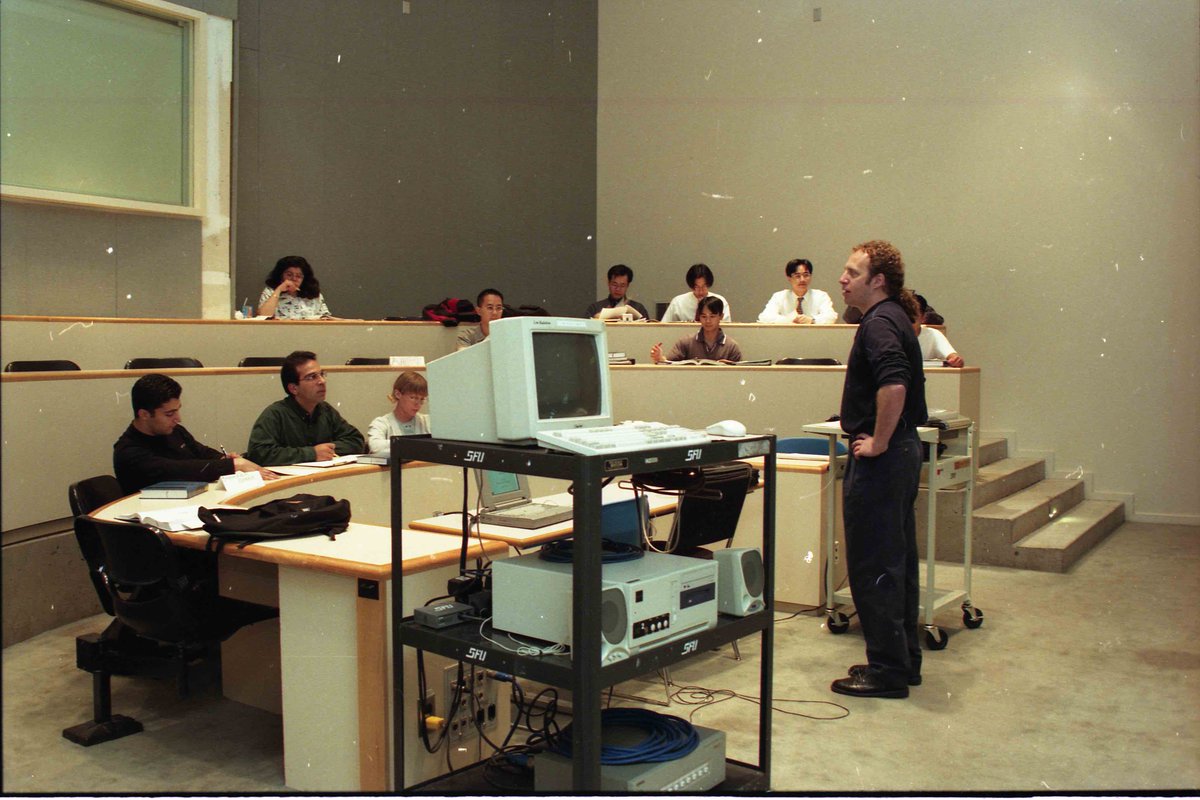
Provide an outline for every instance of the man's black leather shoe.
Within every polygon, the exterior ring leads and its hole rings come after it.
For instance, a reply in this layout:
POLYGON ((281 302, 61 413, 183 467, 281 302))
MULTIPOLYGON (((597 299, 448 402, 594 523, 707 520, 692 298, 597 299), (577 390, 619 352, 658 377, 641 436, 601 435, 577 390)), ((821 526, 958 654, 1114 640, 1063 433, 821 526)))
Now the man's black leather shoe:
MULTIPOLYGON (((859 673, 864 673, 869 669, 868 665, 864 664, 850 666, 848 673, 850 676, 854 676, 859 673)), ((922 677, 919 673, 914 675, 910 675, 907 680, 908 686, 918 686, 922 684, 922 677)))
POLYGON ((876 677, 868 673, 858 673, 834 681, 831 685, 831 690, 836 693, 852 696, 886 698, 906 698, 909 694, 908 686, 889 687, 876 677))

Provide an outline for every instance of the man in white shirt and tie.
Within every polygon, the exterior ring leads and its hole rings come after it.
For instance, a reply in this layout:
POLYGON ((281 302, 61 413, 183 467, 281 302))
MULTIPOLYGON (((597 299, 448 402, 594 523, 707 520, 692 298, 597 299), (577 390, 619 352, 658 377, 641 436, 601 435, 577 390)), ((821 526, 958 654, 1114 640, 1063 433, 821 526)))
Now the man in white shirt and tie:
POLYGON ((808 259, 793 259, 786 264, 785 272, 790 288, 774 293, 758 317, 758 323, 825 324, 836 322, 837 313, 828 294, 820 290, 810 288, 813 267, 808 259))

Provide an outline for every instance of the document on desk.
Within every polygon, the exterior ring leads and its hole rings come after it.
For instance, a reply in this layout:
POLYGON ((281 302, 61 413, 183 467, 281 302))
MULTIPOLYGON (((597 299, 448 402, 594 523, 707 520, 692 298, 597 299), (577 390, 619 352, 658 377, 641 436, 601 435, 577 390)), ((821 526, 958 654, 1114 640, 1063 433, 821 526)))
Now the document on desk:
POLYGON ((199 506, 184 506, 118 515, 116 519, 129 522, 139 522, 166 531, 174 532, 200 529, 204 526, 198 515, 199 506))
POLYGON ((267 467, 272 471, 278 474, 291 476, 306 475, 326 469, 357 464, 358 454, 336 457, 326 461, 318 461, 300 462, 290 465, 279 465, 267 467))

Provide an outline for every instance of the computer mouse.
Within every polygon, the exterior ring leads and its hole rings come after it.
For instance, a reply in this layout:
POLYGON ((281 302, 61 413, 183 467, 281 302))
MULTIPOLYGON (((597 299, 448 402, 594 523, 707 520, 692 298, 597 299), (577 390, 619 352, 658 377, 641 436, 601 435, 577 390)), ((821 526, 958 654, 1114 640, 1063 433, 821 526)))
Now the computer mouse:
POLYGON ((706 428, 707 433, 720 436, 739 437, 746 435, 746 428, 744 424, 736 420, 728 419, 714 423, 706 428))

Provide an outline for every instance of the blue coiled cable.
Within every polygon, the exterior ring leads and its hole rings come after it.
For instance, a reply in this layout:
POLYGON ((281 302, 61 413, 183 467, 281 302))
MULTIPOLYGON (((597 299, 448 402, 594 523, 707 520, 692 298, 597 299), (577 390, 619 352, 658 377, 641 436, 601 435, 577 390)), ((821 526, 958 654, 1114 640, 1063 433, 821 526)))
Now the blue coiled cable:
MULTIPOLYGON (((603 710, 601 714, 601 726, 619 726, 644 730, 647 734, 646 739, 635 746, 624 747, 601 745, 601 765, 613 765, 670 761, 683 757, 695 750, 699 743, 699 736, 694 727, 684 719, 639 708, 614 708, 603 710)), ((563 728, 548 749, 567 758, 571 757, 571 737, 572 723, 563 728)))

